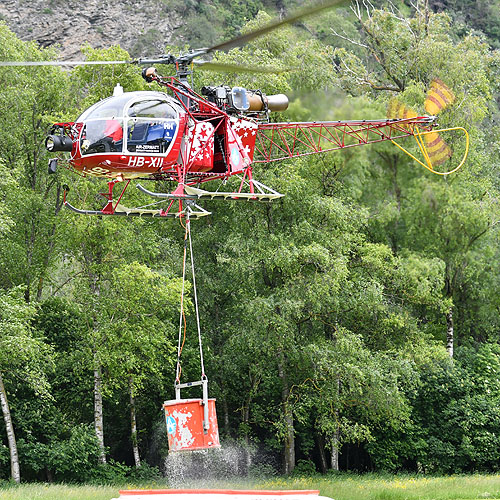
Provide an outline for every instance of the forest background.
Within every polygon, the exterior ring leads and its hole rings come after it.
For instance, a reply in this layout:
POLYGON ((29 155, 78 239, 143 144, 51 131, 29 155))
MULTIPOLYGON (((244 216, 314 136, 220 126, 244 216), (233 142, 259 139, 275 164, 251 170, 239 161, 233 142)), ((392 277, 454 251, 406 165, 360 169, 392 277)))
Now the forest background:
MULTIPOLYGON (((440 126, 465 126, 471 135, 471 150, 465 167, 444 179, 428 172, 386 143, 254 169, 256 178, 286 195, 272 204, 205 202, 212 215, 192 224, 206 369, 212 397, 216 397, 222 446, 241 449, 239 468, 285 472, 341 470, 446 473, 500 470, 500 371, 499 162, 500 2, 453 0, 391 4, 362 2, 343 5, 216 58, 225 62, 241 62, 297 69, 275 75, 195 74, 195 85, 224 83, 291 95, 290 110, 274 120, 370 119, 383 117, 392 96, 421 111, 430 81, 437 76, 453 89, 457 101, 440 116, 440 126)), ((63 169, 49 177, 44 141, 52 121, 72 121, 91 104, 111 94, 117 82, 127 91, 148 88, 136 66, 89 68, 1 68, 0 73, 0 397, 4 419, 0 426, 0 478, 18 480, 81 481, 153 476, 162 471, 167 451, 162 402, 173 398, 184 229, 174 221, 78 216, 62 208, 63 185, 70 184, 72 197, 84 201, 103 189, 102 182, 79 178, 63 169)), ((296 2, 212 2, 164 2, 165 8, 185 16, 187 42, 196 47, 268 22, 274 14, 295 8, 296 2), (199 28, 207 23, 219 33, 199 28)), ((50 60, 58 57, 57 49, 22 41, 0 21, 0 60, 50 60)), ((191 303, 183 367, 185 381, 199 378, 195 320, 191 303)), ((119 60, 131 57, 119 46, 99 49, 83 48, 88 59, 119 60)), ((146 38, 133 55, 150 54, 146 38)), ((447 142, 460 150, 460 142, 450 137, 447 142)))

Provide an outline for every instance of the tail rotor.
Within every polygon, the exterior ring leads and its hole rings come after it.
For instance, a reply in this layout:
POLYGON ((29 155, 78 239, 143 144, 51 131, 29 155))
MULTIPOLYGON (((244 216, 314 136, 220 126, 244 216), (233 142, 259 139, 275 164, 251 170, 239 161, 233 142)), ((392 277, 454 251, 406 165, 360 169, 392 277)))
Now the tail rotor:
MULTIPOLYGON (((413 134, 424 158, 425 163, 419 160, 396 142, 392 141, 397 147, 406 153, 423 166, 432 172, 441 175, 446 175, 459 169, 464 163, 468 153, 469 141, 469 137, 467 131, 461 127, 456 127, 437 130, 427 127, 423 129, 417 127, 413 130, 413 134), (465 149, 465 153, 458 166, 445 172, 436 171, 435 167, 442 165, 452 158, 453 154, 452 150, 443 139, 439 132, 450 132, 453 131, 463 131, 466 140, 465 149)), ((424 103, 424 107, 427 113, 433 117, 435 117, 455 101, 455 95, 440 79, 434 79, 431 83, 424 103)), ((414 118, 418 116, 417 112, 407 106, 396 98, 392 98, 389 103, 387 113, 388 117, 402 120, 414 118)))
POLYGON ((439 79, 435 79, 431 82, 424 105, 426 111, 431 115, 435 116, 455 101, 455 97, 452 91, 439 79))

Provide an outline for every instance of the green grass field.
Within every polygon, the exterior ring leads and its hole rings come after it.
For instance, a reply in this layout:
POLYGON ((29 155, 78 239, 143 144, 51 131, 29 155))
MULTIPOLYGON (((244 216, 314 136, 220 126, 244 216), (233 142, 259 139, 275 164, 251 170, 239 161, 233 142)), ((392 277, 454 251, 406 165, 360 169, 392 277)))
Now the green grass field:
MULTIPOLYGON (((243 481, 212 484, 209 486, 223 488, 282 489, 320 489, 320 494, 338 500, 451 500, 496 499, 500 498, 500 475, 478 475, 439 477, 362 475, 340 474, 323 477, 295 478, 277 478, 259 481, 243 482, 243 481)), ((0 500, 108 500, 118 496, 119 489, 140 488, 161 488, 166 486, 159 484, 129 485, 125 487, 105 486, 85 486, 34 484, 0 487, 0 500)), ((192 487, 204 487, 203 483, 196 483, 192 487)))

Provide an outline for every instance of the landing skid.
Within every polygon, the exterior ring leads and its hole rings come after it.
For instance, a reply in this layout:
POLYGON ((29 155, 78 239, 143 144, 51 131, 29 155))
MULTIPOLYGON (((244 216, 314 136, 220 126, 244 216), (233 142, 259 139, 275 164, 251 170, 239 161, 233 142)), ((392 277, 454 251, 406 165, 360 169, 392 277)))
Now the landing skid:
POLYGON ((268 202, 283 197, 284 195, 261 183, 252 179, 253 186, 259 191, 253 193, 243 192, 222 192, 218 191, 212 192, 186 185, 183 186, 184 190, 184 194, 170 193, 159 193, 150 191, 139 184, 135 185, 138 189, 149 196, 173 200, 188 200, 201 199, 220 200, 253 201, 268 202))
POLYGON ((66 208, 82 215, 109 215, 145 217, 156 217, 179 218, 189 216, 190 219, 198 219, 204 216, 210 215, 211 213, 194 203, 187 204, 183 210, 178 212, 168 212, 162 209, 156 210, 140 209, 131 209, 119 204, 118 204, 113 212, 109 211, 91 210, 85 210, 79 209, 71 205, 69 202, 65 201, 66 208))
MULTIPOLYGON (((170 201, 167 209, 151 209, 144 207, 129 208, 122 205, 120 201, 130 181, 127 181, 118 199, 114 202, 113 189, 114 185, 121 181, 114 179, 108 182, 108 193, 100 193, 108 203, 102 210, 90 210, 78 209, 66 201, 66 190, 64 194, 64 204, 69 210, 82 215, 114 215, 130 217, 155 217, 178 218, 187 217, 191 219, 197 219, 211 214, 194 202, 201 199, 216 200, 224 200, 269 202, 280 198, 284 195, 261 183, 251 178, 248 182, 251 192, 236 192, 208 191, 179 183, 177 190, 171 193, 157 193, 144 188, 141 184, 137 184, 138 189, 149 196, 170 201), (179 207, 177 211, 173 210, 174 205, 179 207)), ((240 190, 244 184, 244 180, 241 181, 240 190)))

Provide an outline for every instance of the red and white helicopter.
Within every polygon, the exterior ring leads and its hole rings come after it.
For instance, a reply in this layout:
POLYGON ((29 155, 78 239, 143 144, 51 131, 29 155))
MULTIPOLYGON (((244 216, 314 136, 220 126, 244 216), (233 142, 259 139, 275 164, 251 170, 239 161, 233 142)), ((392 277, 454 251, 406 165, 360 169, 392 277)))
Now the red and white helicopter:
MULTIPOLYGON (((468 148, 468 133, 460 127, 443 130, 464 132, 466 142, 465 153, 457 167, 440 173, 434 169, 452 154, 437 132, 436 115, 454 100, 454 96, 440 80, 433 80, 425 105, 428 115, 419 115, 397 103, 392 104, 391 118, 349 121, 274 123, 269 118, 272 111, 285 111, 289 100, 282 94, 267 96, 260 91, 228 86, 203 87, 199 94, 188 85, 189 66, 193 64, 208 64, 198 58, 215 51, 225 51, 245 43, 280 26, 332 6, 339 0, 331 0, 260 29, 210 48, 193 51, 178 57, 167 55, 154 59, 139 59, 135 61, 89 61, 82 63, 33 62, 27 64, 122 64, 131 62, 149 66, 142 73, 144 78, 159 85, 159 91, 124 92, 117 86, 114 95, 95 104, 84 112, 73 122, 55 124, 45 144, 49 151, 70 154, 49 160, 49 172, 55 172, 58 160, 84 175, 105 178, 108 183, 105 206, 100 210, 84 210, 75 208, 64 199, 67 207, 81 214, 171 217, 182 217, 189 211, 191 219, 210 213, 195 204, 200 199, 217 199, 270 201, 283 195, 253 178, 253 166, 288 159, 385 141, 390 141, 427 169, 443 175, 456 171, 465 162, 468 148), (171 180, 177 185, 170 193, 153 192, 137 184, 142 192, 166 202, 165 209, 127 208, 120 204, 125 191, 132 179, 143 180, 171 180), (236 190, 228 192, 204 190, 201 186, 210 181, 223 181, 238 175, 241 180, 236 190), (415 138, 423 156, 423 162, 412 155, 396 141, 409 135, 415 138), (158 74, 152 64, 171 64, 176 66, 176 76, 163 77, 158 74), (114 186, 121 185, 121 191, 115 197, 114 186)), ((0 64, 19 65, 28 63, 7 63, 0 64)))

